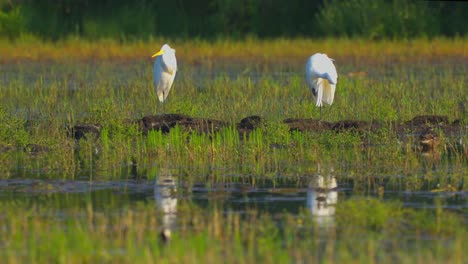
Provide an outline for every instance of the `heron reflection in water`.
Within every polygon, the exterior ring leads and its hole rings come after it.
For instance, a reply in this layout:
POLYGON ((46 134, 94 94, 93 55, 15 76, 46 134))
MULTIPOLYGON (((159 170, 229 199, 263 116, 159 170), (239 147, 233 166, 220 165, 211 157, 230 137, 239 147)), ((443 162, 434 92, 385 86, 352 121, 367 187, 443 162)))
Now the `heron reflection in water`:
POLYGON ((314 219, 320 227, 325 227, 334 226, 335 206, 338 200, 337 184, 336 179, 332 174, 333 170, 331 170, 331 173, 325 177, 321 175, 320 170, 320 165, 318 165, 318 175, 313 178, 309 185, 307 193, 307 206, 311 211, 311 213, 314 219))
POLYGON ((177 210, 177 200, 176 193, 177 191, 176 182, 171 173, 169 169, 165 168, 161 168, 158 173, 155 180, 154 194, 156 203, 158 207, 163 213, 163 220, 162 222, 163 226, 161 232, 161 239, 165 242, 169 241, 171 235, 171 231, 174 227, 176 222, 177 210))

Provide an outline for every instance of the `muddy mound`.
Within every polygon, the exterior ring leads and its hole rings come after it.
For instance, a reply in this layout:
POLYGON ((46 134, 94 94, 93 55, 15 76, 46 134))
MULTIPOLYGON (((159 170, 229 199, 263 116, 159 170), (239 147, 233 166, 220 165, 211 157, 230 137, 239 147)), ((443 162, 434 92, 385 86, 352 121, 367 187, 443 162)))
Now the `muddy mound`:
POLYGON ((320 120, 312 119, 294 119, 290 118, 282 121, 290 127, 290 131, 299 131, 303 132, 307 131, 320 132, 329 131, 342 132, 347 131, 362 132, 366 132, 375 131, 381 128, 380 124, 376 122, 370 122, 358 120, 345 120, 334 123, 329 122, 320 120))
POLYGON ((223 127, 227 126, 227 123, 218 120, 201 118, 193 118, 189 116, 180 114, 161 114, 163 115, 146 116, 141 119, 139 123, 143 133, 146 134, 151 130, 159 130, 163 132, 163 133, 167 133, 173 128, 177 125, 183 129, 200 133, 210 133, 219 131, 223 127))
POLYGON ((291 118, 283 120, 285 121, 282 122, 290 127, 290 131, 298 131, 302 132, 309 131, 319 132, 328 131, 332 129, 333 125, 332 123, 325 121, 324 121, 313 119, 291 118))
POLYGON ((438 146, 440 142, 440 136, 431 128, 427 128, 423 130, 418 134, 418 136, 419 142, 422 148, 422 152, 427 152, 435 150, 438 146))
POLYGON ((263 126, 266 124, 266 120, 259 116, 253 115, 255 116, 251 116, 243 118, 236 126, 236 127, 241 138, 245 135, 247 135, 255 129, 263 126))
POLYGON ((248 129, 252 130, 253 129, 258 128, 265 124, 265 120, 262 117, 254 115, 255 116, 250 116, 242 119, 238 125, 236 126, 239 128, 244 129, 248 129))
POLYGON ((0 153, 11 151, 16 151, 20 150, 24 152, 32 154, 36 154, 45 153, 50 151, 49 147, 43 145, 35 144, 30 143, 23 147, 19 147, 10 145, 1 145, 0 143, 0 153))
POLYGON ((432 125, 436 125, 449 124, 448 118, 447 116, 429 115, 419 115, 421 116, 417 116, 410 120, 403 123, 407 126, 417 126, 432 125))
POLYGON ((50 151, 48 147, 46 146, 41 145, 37 144, 27 144, 23 149, 24 152, 33 153, 33 154, 37 154, 45 152, 49 152, 50 151))
POLYGON ((16 149, 15 146, 7 145, 0 144, 0 153, 1 153, 14 150, 16 149))
POLYGON ((412 119, 402 123, 401 124, 395 123, 392 125, 397 133, 397 134, 401 135, 406 134, 412 134, 419 135, 427 133, 427 131, 432 131, 431 134, 437 134, 441 132, 446 136, 451 137, 457 137, 468 132, 466 125, 465 127, 461 125, 460 120, 456 120, 450 123, 447 116, 431 115, 420 115, 422 116, 417 116, 412 119))
POLYGON ((71 127, 73 128, 68 128, 68 135, 72 137, 77 140, 90 138, 97 138, 99 137, 101 128, 100 125, 90 124, 81 124, 71 127))
POLYGON ((347 131, 363 133, 366 132, 374 132, 381 128, 380 124, 374 121, 372 122, 363 121, 359 120, 342 120, 344 121, 339 121, 333 124, 332 129, 333 131, 340 132, 347 131))
MULTIPOLYGON (((424 142, 428 139, 431 144, 436 144, 442 132, 447 137, 451 137, 458 138, 468 132, 468 127, 461 124, 459 120, 449 123, 447 116, 427 115, 422 115, 401 123, 397 122, 388 123, 385 125, 388 129, 393 131, 399 136, 403 138, 410 137, 415 137, 424 142)), ((138 124, 144 136, 151 130, 161 131, 166 134, 172 129, 177 126, 184 131, 209 134, 217 132, 231 125, 227 122, 214 119, 202 118, 196 118, 181 114, 164 114, 156 115, 146 116, 138 120, 130 121, 124 124, 129 125, 138 124)), ((320 132, 333 131, 338 133, 346 131, 353 132, 365 135, 367 133, 376 132, 385 126, 376 121, 350 120, 344 120, 332 123, 326 121, 308 118, 288 118, 282 122, 288 126, 290 131, 311 132, 322 133, 320 132)), ((67 130, 70 136, 78 140, 82 138, 99 138, 101 127, 99 124, 78 124, 67 130)), ((243 118, 240 122, 235 125, 240 136, 248 135, 252 131, 265 125, 267 121, 263 118, 256 115, 243 118)))

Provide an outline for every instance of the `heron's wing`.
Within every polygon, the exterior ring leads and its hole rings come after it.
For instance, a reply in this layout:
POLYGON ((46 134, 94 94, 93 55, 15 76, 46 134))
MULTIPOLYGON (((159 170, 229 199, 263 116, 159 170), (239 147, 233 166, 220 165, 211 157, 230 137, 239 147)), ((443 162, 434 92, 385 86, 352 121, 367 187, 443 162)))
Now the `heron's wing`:
POLYGON ((163 96, 163 100, 166 100, 175 78, 177 70, 177 63, 175 55, 175 53, 171 52, 164 55, 163 56, 163 64, 164 66, 163 71, 164 69, 163 76, 163 83, 162 88, 164 92, 163 96))
POLYGON ((310 57, 307 62, 306 65, 305 73, 306 75, 306 81, 310 89, 312 89, 313 84, 311 80, 312 76, 312 57, 310 57))
POLYGON ((325 57, 321 65, 322 65, 323 70, 324 74, 324 79, 322 83, 323 87, 323 99, 322 97, 323 102, 328 104, 330 105, 332 104, 334 99, 334 95, 336 87, 338 75, 337 74, 336 68, 331 59, 327 57, 325 57))
POLYGON ((162 99, 166 100, 167 97, 174 81, 176 75, 176 71, 174 70, 169 73, 164 72, 164 83, 162 86, 164 90, 164 98, 162 99))
POLYGON ((167 67, 167 71, 170 72, 174 72, 174 75, 177 70, 177 61, 175 55, 175 53, 170 53, 172 54, 167 54, 166 58, 165 56, 164 59, 165 63, 167 67))
POLYGON ((156 58, 154 65, 154 82, 156 90, 158 90, 158 87, 162 76, 163 68, 162 63, 163 65, 161 56, 160 56, 156 58))
POLYGON ((324 57, 322 62, 321 63, 321 70, 323 73, 322 79, 323 78, 327 79, 330 83, 336 85, 338 76, 335 65, 334 66, 333 60, 327 57, 324 57))
POLYGON ((317 97, 318 90, 317 89, 317 81, 315 69, 313 67, 313 57, 310 57, 306 65, 306 81, 308 86, 314 97, 314 98, 317 97))

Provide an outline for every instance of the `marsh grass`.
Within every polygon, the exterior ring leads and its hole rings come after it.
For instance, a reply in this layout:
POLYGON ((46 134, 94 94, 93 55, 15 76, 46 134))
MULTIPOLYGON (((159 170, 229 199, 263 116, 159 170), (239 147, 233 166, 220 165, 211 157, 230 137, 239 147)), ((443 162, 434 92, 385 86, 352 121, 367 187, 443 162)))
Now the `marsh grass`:
MULTIPOLYGON (((422 114, 447 115, 450 122, 458 119, 461 125, 468 125, 466 82, 466 39, 449 39, 373 42, 344 39, 307 40, 295 39, 228 41, 170 41, 177 49, 179 72, 166 104, 166 112, 223 120, 230 124, 216 133, 198 134, 177 126, 166 133, 153 130, 144 135, 136 121, 146 115, 161 114, 162 108, 156 98, 152 81, 152 62, 148 56, 162 44, 162 40, 122 44, 114 41, 89 42, 81 39, 70 39, 56 43, 40 42, 26 37, 14 43, 0 42, 3 74, 0 78, 0 179, 55 179, 100 181, 115 180, 155 180, 160 167, 175 170, 181 184, 188 192, 196 184, 208 187, 240 183, 254 188, 266 181, 276 185, 287 179, 302 188, 309 179, 321 174, 333 173, 340 184, 352 190, 353 194, 376 197, 380 187, 385 192, 425 192, 454 185, 460 193, 466 192, 467 173, 466 130, 458 135, 445 135, 440 131, 440 153, 423 157, 416 135, 397 134, 394 126, 422 114), (292 132, 282 121, 287 118, 319 118, 319 111, 313 104, 303 76, 305 59, 318 50, 335 58, 340 78, 334 105, 323 109, 323 118, 327 121, 353 119, 379 122, 383 128, 372 132, 292 132), (248 115, 260 115, 267 121, 249 134, 239 135, 235 124, 248 115), (69 128, 78 124, 99 124, 99 134, 76 140, 69 135, 69 128), (46 146, 48 151, 32 152, 31 144, 46 146)), ((304 209, 300 214, 280 213, 272 215, 254 210, 239 214, 216 202, 209 208, 200 208, 188 199, 180 199, 176 230, 168 246, 158 241, 162 215, 152 202, 133 204, 128 201, 112 200, 108 207, 98 207, 84 194, 76 204, 69 199, 40 204, 23 204, 16 198, 0 202, 4 224, 0 229, 0 244, 7 263, 42 262, 82 263, 93 262, 149 263, 154 262, 247 262, 345 262, 460 263, 464 260, 466 228, 464 215, 445 209, 443 197, 434 209, 416 210, 405 207, 400 202, 365 198, 343 199, 336 207, 336 228, 322 230, 304 209)), ((47 193, 54 187, 45 183, 37 188, 47 193)))

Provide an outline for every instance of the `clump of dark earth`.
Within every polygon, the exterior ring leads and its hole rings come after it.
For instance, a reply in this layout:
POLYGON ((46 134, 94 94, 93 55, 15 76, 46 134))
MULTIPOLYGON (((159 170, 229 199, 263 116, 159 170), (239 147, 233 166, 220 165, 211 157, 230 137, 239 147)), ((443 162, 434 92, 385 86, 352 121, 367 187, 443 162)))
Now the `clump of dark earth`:
MULTIPOLYGON (((332 131, 337 133, 346 132, 357 133, 364 136, 370 132, 374 132, 386 127, 390 130, 395 131, 395 134, 403 138, 410 136, 417 138, 423 147, 428 138, 432 148, 437 145, 441 132, 447 137, 458 138, 468 132, 468 127, 462 125, 458 119, 451 123, 447 116, 429 115, 421 115, 405 122, 399 123, 395 122, 384 125, 375 121, 351 120, 344 120, 336 122, 329 122, 321 120, 306 118, 289 118, 284 120, 283 123, 288 126, 290 131, 309 132, 314 132, 319 133, 328 131, 332 131)), ((184 131, 195 133, 202 133, 211 134, 228 127, 233 127, 230 123, 214 119, 202 118, 196 118, 181 114, 164 114, 147 116, 140 119, 125 123, 128 124, 138 124, 144 136, 151 130, 161 131, 166 134, 172 129, 177 126, 184 131)), ((242 119, 235 126, 241 138, 248 135, 254 130, 263 127, 267 122, 264 118, 254 115, 242 119)), ((97 138, 100 134, 101 126, 96 124, 87 125, 85 124, 80 124, 69 129, 69 135, 78 140, 82 138, 86 138, 90 137, 97 138)))
POLYGON ((31 153, 35 153, 36 154, 44 152, 49 152, 49 148, 48 147, 37 144, 27 144, 23 149, 23 151, 31 153))
POLYGON ((27 144, 26 146, 18 148, 14 146, 10 145, 0 145, 0 153, 6 152, 9 151, 21 150, 28 153, 35 154, 43 153, 48 152, 51 150, 46 146, 41 145, 37 144, 27 144))
POLYGON ((332 127, 332 131, 333 130, 337 132, 348 131, 364 133, 365 132, 374 132, 381 128, 381 126, 378 122, 374 121, 370 122, 358 120, 342 120, 344 121, 339 121, 335 123, 332 127))
POLYGON ((15 149, 15 147, 10 145, 0 145, 0 152, 5 152, 10 151, 15 149))
POLYGON ((320 132, 329 131, 342 132, 346 131, 362 133, 369 132, 374 132, 381 128, 380 124, 374 121, 370 122, 359 120, 344 120, 333 123, 325 121, 314 119, 294 119, 290 118, 282 121, 290 127, 290 131, 298 131, 303 132, 307 131, 320 132))
POLYGON ((458 119, 450 123, 447 116, 431 115, 421 115, 416 117, 401 124, 393 124, 394 128, 398 135, 407 134, 412 133, 418 135, 423 134, 429 130, 435 130, 441 132, 448 137, 458 137, 463 134, 465 134, 468 132, 467 126, 463 127, 458 119))
POLYGON ((433 130, 434 129, 430 127, 423 130, 419 133, 419 140, 420 144, 422 147, 422 152, 427 152, 435 150, 438 146, 440 142, 440 138, 438 134, 433 130))
POLYGON ((252 130, 253 129, 258 128, 265 124, 265 120, 262 117, 254 115, 255 116, 250 116, 242 119, 238 125, 236 126, 240 129, 248 129, 252 130))
POLYGON ((68 129, 68 135, 78 140, 82 139, 86 139, 90 137, 93 138, 98 138, 100 134, 101 127, 99 125, 91 124, 80 124, 72 127, 68 129))
POLYGON ((191 132, 204 133, 212 133, 220 131, 225 126, 229 125, 225 122, 213 119, 197 118, 193 118, 189 116, 180 114, 162 114, 164 115, 147 116, 138 121, 143 133, 145 135, 151 130, 159 130, 163 132, 163 133, 167 133, 173 128, 177 125, 183 129, 185 129, 191 132))
POLYGON ((309 131, 322 132, 331 130, 333 126, 333 123, 328 122, 315 119, 291 118, 283 120, 283 123, 289 126, 291 132, 292 131, 298 131, 302 132, 309 131))
POLYGON ((434 125, 438 125, 449 124, 448 118, 447 116, 429 115, 420 115, 422 116, 417 116, 410 120, 404 123, 408 126, 415 126, 434 125))
POLYGON ((236 126, 236 127, 241 138, 245 135, 247 135, 255 129, 260 128, 266 124, 266 120, 259 116, 253 115, 255 116, 251 116, 243 118, 236 126))

